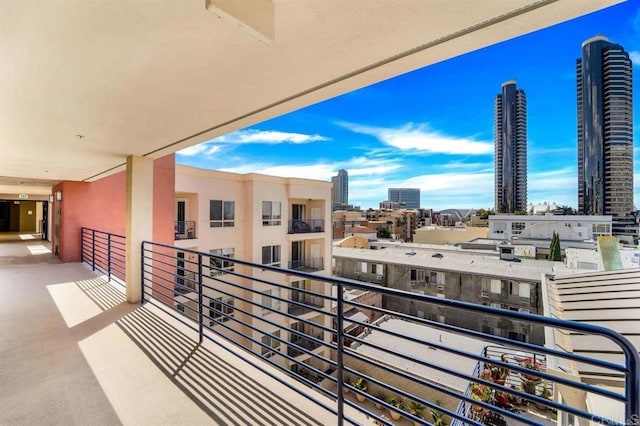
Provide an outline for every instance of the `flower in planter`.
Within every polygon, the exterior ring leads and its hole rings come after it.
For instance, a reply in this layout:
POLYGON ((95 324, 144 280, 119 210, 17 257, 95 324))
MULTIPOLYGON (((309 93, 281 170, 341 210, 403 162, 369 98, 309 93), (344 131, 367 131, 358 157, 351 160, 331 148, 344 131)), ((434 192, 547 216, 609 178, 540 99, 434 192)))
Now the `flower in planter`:
MULTIPOLYGON (((538 361, 531 357, 525 357, 527 358, 518 359, 517 361, 520 366, 529 370, 533 372, 542 370, 542 363, 538 361)), ((525 372, 520 373, 530 380, 539 380, 539 377, 534 374, 525 372)))

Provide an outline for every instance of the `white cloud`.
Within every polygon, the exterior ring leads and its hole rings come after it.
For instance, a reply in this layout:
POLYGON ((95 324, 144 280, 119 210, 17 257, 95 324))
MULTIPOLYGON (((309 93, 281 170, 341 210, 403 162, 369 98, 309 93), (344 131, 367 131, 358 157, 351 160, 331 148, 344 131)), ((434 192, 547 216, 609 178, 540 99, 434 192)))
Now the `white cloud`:
MULTIPOLYGON (((304 178, 329 181, 332 176, 336 175, 339 169, 347 169, 349 177, 364 176, 382 175, 401 168, 401 165, 393 160, 360 157, 356 157, 345 161, 333 163, 321 163, 302 165, 298 164, 280 165, 274 165, 263 163, 254 163, 228 168, 222 168, 219 170, 236 173, 254 173, 270 175, 274 176, 304 178)), ((350 186, 352 181, 350 178, 350 186)))
POLYGON ((439 154, 462 155, 483 155, 493 153, 494 147, 493 142, 483 141, 479 141, 469 138, 460 137, 447 135, 431 129, 425 124, 418 125, 414 125, 410 123, 398 128, 386 128, 339 122, 338 124, 354 132, 374 136, 382 142, 388 145, 404 151, 416 151, 439 154))
POLYGON ((633 66, 638 67, 640 67, 640 51, 630 51, 629 54, 630 58, 632 61, 633 66))
POLYGON ((280 144, 284 143, 301 144, 330 140, 328 138, 318 135, 311 135, 299 133, 275 131, 264 131, 251 129, 233 132, 203 143, 186 148, 177 152, 178 155, 187 156, 200 156, 209 157, 220 151, 222 144, 234 145, 254 143, 259 144, 280 144))
POLYGON ((224 135, 212 140, 211 142, 234 144, 254 143, 269 144, 276 144, 287 143, 300 144, 330 140, 327 138, 316 134, 312 135, 299 133, 275 131, 267 131, 250 129, 248 130, 241 130, 224 135))
POLYGON ((206 142, 186 148, 177 152, 178 155, 187 156, 202 156, 209 157, 217 152, 222 148, 218 145, 213 145, 210 143, 206 142))

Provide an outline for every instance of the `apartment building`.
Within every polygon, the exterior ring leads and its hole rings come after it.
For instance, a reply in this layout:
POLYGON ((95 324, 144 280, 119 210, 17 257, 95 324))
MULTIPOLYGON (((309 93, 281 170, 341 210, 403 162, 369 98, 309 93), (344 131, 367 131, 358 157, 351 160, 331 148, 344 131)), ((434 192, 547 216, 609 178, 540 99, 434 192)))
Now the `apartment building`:
POLYGON ((610 236, 612 232, 612 216, 578 215, 490 215, 489 220, 489 238, 501 240, 521 239, 542 240, 551 240, 554 231, 559 234, 561 241, 577 241, 596 240, 598 236, 610 236))
MULTIPOLYGON (((186 249, 178 263, 178 274, 185 273, 184 281, 178 276, 176 290, 188 291, 190 274, 196 274, 199 266, 213 278, 211 288, 205 288, 205 299, 209 300, 210 325, 228 337, 265 356, 270 356, 297 372, 299 367, 277 353, 286 353, 302 362, 313 357, 281 342, 273 337, 293 342, 320 355, 328 357, 328 349, 286 331, 293 329, 320 340, 329 341, 330 335, 308 323, 280 314, 287 313, 300 319, 327 327, 331 326, 329 316, 286 303, 287 298, 330 312, 329 300, 309 295, 295 290, 307 290, 330 297, 331 289, 325 284, 292 276, 286 277, 270 271, 250 269, 234 263, 234 258, 285 268, 310 272, 326 275, 330 275, 331 229, 326 226, 331 217, 331 184, 327 182, 252 174, 237 174, 176 165, 176 246, 186 249), (208 252, 228 259, 211 258, 199 263, 197 254, 187 250, 208 252), (259 291, 252 296, 256 305, 245 300, 245 288, 259 291), (241 333, 270 346, 272 351, 264 348, 241 333), (251 330, 252 324, 267 332, 259 333, 251 330), (260 279, 281 285, 267 284, 260 279)), ((325 371, 326 366, 318 364, 312 366, 325 371)))
MULTIPOLYGON (((443 298, 458 300, 505 309, 538 314, 542 312, 541 289, 542 276, 574 272, 559 262, 528 260, 517 262, 501 260, 497 253, 485 253, 466 251, 448 246, 424 246, 403 244, 395 247, 388 245, 374 250, 333 247, 334 271, 336 276, 378 284, 387 287, 443 298)), ((469 329, 541 345, 544 341, 543 328, 502 318, 450 309, 427 303, 409 302, 405 299, 383 297, 383 308, 469 329)))

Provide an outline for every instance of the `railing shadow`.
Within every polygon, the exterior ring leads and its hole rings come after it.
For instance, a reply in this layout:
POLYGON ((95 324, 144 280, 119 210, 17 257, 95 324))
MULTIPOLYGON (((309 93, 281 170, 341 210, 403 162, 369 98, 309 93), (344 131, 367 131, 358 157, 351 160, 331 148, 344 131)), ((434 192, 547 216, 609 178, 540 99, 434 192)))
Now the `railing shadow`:
POLYGON ((199 344, 177 329, 168 324, 165 319, 143 306, 118 321, 118 325, 161 371, 183 392, 218 424, 255 425, 268 425, 291 424, 312 426, 324 424, 306 413, 303 407, 292 406, 283 396, 277 394, 244 371, 231 364, 207 348, 199 344))

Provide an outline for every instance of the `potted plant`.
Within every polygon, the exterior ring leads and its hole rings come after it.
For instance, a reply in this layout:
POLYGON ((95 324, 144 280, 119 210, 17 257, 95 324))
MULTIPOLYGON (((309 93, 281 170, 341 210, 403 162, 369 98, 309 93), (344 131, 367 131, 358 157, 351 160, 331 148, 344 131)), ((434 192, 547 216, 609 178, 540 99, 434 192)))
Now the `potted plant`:
MULTIPOLYGON (((547 386, 543 386, 542 391, 540 395, 543 398, 549 400, 551 399, 552 394, 551 392, 547 386)), ((538 402, 536 402, 535 405, 540 411, 546 411, 547 409, 548 408, 546 404, 538 402)))
MULTIPOLYGON (((533 372, 541 370, 542 364, 538 361, 531 357, 528 357, 518 360, 518 364, 522 367, 527 369, 533 372)), ((522 371, 521 376, 530 381, 539 381, 540 379, 535 373, 523 372, 522 371)))
POLYGON ((445 421, 445 416, 442 412, 435 410, 431 410, 431 414, 433 421, 432 425, 435 426, 447 426, 446 419, 445 421))
MULTIPOLYGON (((353 386, 360 391, 365 392, 367 392, 366 391, 368 387, 366 380, 361 377, 359 377, 354 381, 353 386)), ((362 402, 366 400, 364 395, 360 393, 356 393, 356 397, 358 401, 362 402)))
MULTIPOLYGON (((477 401, 488 402, 490 401, 492 394, 492 389, 484 384, 478 383, 472 383, 471 388, 471 397, 477 401)), ((472 409, 476 411, 482 411, 483 407, 479 405, 472 405, 472 409)))
POLYGON ((390 417, 394 420, 399 420, 401 417, 401 412, 406 410, 406 405, 405 400, 394 396, 389 401, 390 404, 398 410, 389 410, 390 417))
MULTIPOLYGON (((409 408, 409 412, 413 415, 421 419, 424 419, 424 416, 425 406, 417 402, 413 401, 412 401, 409 408)), ((414 421, 414 425, 420 425, 420 423, 414 421)))
POLYGON ((386 402, 386 398, 385 394, 381 393, 379 393, 375 395, 376 400, 374 400, 374 402, 376 409, 380 410, 383 409, 383 405, 378 401, 385 402, 386 402))
POLYGON ((352 384, 351 378, 349 376, 345 376, 344 378, 344 382, 345 386, 343 386, 344 392, 346 394, 348 394, 350 392, 350 388, 347 386, 352 384))

